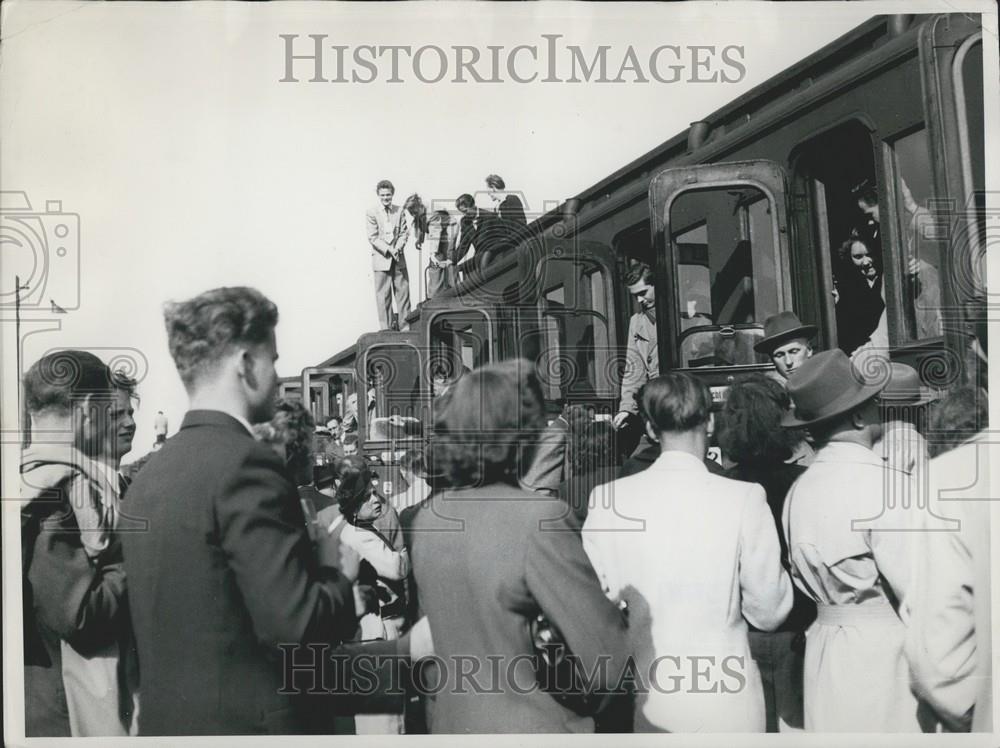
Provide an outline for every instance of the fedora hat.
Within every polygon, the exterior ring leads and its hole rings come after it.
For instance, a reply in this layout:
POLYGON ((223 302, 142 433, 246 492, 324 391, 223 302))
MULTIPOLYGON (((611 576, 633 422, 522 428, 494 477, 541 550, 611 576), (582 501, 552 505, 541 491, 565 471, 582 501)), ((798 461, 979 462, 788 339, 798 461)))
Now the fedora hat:
POLYGON ((817 334, 817 326, 809 324, 803 324, 793 312, 785 311, 771 316, 766 319, 764 325, 764 337, 754 345, 754 351, 770 354, 774 349, 783 343, 798 338, 812 339, 817 334))
POLYGON ((912 367, 902 363, 892 362, 889 379, 879 398, 880 405, 885 406, 910 405, 914 406, 923 405, 937 399, 935 393, 923 384, 917 371, 912 367))
POLYGON ((787 383, 787 390, 794 408, 781 419, 784 427, 802 427, 812 425, 846 413, 879 394, 885 386, 885 382, 873 384, 864 382, 841 349, 819 352, 805 361, 801 367, 792 374, 787 383))

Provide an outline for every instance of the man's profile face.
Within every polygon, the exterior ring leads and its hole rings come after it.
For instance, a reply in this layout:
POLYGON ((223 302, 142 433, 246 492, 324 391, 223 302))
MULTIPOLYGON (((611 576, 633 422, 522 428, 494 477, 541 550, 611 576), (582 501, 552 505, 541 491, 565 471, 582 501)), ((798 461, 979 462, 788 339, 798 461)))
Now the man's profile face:
POLYGON ((274 332, 272 330, 266 342, 253 345, 248 348, 249 361, 244 382, 247 392, 251 416, 249 420, 254 424, 270 420, 274 414, 278 387, 278 379, 275 364, 278 357, 274 332))
POLYGON ((879 211, 879 207, 877 203, 871 204, 862 198, 857 201, 859 210, 871 221, 877 224, 880 224, 879 211))
POLYGON ((90 397, 84 416, 84 451, 95 457, 108 459, 116 463, 131 450, 136 428, 130 391, 123 389, 116 389, 111 399, 90 397))
POLYGON ((638 302, 643 311, 648 310, 655 305, 655 291, 654 287, 642 280, 628 287, 629 292, 638 302))
POLYGON ((378 199, 382 206, 387 207, 391 206, 394 193, 394 191, 388 188, 382 188, 377 191, 378 199))
POLYGON ((464 203, 458 206, 459 209, 465 216, 474 217, 476 213, 476 207, 474 203, 464 203))
POLYGON ((775 348, 770 356, 779 374, 786 379, 806 361, 812 355, 813 351, 807 340, 800 337, 775 348))

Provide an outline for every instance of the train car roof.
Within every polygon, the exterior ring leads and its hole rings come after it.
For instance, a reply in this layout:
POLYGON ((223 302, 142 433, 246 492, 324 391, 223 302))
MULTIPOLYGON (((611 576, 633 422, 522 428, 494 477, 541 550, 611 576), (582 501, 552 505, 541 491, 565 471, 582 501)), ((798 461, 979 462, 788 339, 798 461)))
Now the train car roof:
MULTIPOLYGON (((846 33, 715 111, 704 116, 702 120, 710 123, 713 129, 725 131, 740 123, 749 122, 752 115, 785 95, 814 82, 835 69, 843 62, 872 49, 892 36, 889 27, 890 15, 875 16, 846 33)), ((585 204, 601 200, 623 183, 630 182, 649 168, 651 163, 664 163, 687 152, 687 128, 576 195, 572 200, 585 204)), ((565 202, 537 220, 546 224, 561 217, 567 211, 565 202)), ((922 23, 924 19, 918 19, 907 31, 922 23)))

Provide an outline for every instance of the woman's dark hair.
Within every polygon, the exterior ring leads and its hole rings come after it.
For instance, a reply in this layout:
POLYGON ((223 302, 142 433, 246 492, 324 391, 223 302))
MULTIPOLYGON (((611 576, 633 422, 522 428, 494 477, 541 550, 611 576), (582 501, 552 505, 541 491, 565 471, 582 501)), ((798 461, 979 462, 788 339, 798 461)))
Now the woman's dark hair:
POLYGON ((532 364, 525 360, 515 360, 485 366, 467 373, 449 389, 447 397, 436 409, 433 448, 433 468, 450 486, 480 486, 498 483, 517 484, 519 464, 524 470, 530 466, 538 436, 543 425, 544 402, 540 385, 532 364))
POLYGON ((934 437, 928 441, 928 449, 931 457, 935 457, 954 448, 988 426, 988 397, 985 389, 968 385, 956 389, 943 398, 931 404, 929 416, 930 429, 934 437))
POLYGON ((726 457, 738 464, 755 463, 780 463, 789 458, 795 447, 802 439, 802 432, 781 427, 781 419, 791 403, 783 385, 763 375, 752 375, 729 387, 724 406, 719 414, 716 435, 720 448, 726 457))
POLYGON ((570 475, 580 475, 594 472, 613 463, 615 452, 613 441, 614 430, 610 422, 593 420, 593 407, 578 405, 574 405, 567 408, 564 416, 568 424, 567 459, 570 475))
POLYGON ((335 496, 340 512, 348 522, 353 524, 355 516, 361 507, 369 498, 373 489, 372 482, 373 474, 365 460, 361 456, 351 455, 344 458, 337 463, 336 474, 339 481, 335 496))

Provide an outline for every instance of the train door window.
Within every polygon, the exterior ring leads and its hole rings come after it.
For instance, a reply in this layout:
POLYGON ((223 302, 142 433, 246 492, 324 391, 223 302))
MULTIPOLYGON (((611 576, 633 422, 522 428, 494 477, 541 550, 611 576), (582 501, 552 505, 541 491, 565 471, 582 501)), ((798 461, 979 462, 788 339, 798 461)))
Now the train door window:
POLYGON ((365 369, 367 377, 366 407, 368 440, 383 441, 419 436, 422 432, 421 413, 419 409, 421 392, 420 381, 421 363, 419 354, 415 346, 403 344, 387 344, 369 347, 365 359, 365 369))
POLYGON ((553 400, 569 397, 615 397, 609 376, 612 360, 611 342, 608 325, 608 313, 610 308, 609 287, 605 268, 593 260, 581 258, 551 258, 544 259, 541 269, 542 291, 538 309, 538 327, 526 334, 522 346, 523 355, 536 363, 541 378, 546 399, 553 400))
POLYGON ((935 213, 935 198, 927 129, 921 128, 889 142, 894 157, 896 217, 897 221, 898 251, 893 253, 897 275, 900 280, 900 331, 905 341, 924 340, 942 335, 941 307, 941 229, 935 213))
POLYGON ((652 268, 654 261, 650 225, 648 219, 618 233, 614 238, 612 243, 616 255, 632 261, 639 261, 652 268))
POLYGON ((767 363, 767 359, 753 350, 754 343, 762 336, 762 322, 783 307, 781 288, 781 263, 775 239, 775 223, 769 198, 757 187, 737 185, 717 188, 691 190, 681 193, 670 206, 669 222, 676 261, 676 317, 679 321, 680 366, 685 367, 751 365, 767 363))
POLYGON ((802 185, 810 203, 809 214, 814 223, 808 235, 815 244, 813 257, 798 263, 813 272, 813 295, 820 294, 817 299, 803 298, 801 306, 813 312, 802 317, 806 323, 834 317, 838 346, 849 354, 870 339, 878 346, 888 345, 885 293, 882 280, 883 262, 878 213, 878 193, 872 137, 868 128, 859 121, 852 120, 820 134, 798 148, 793 155, 797 183, 802 185))
POLYGON ((439 313, 433 317, 429 331, 433 376, 446 379, 449 383, 455 381, 463 374, 489 362, 492 340, 490 316, 486 313, 478 310, 459 310, 439 313))

